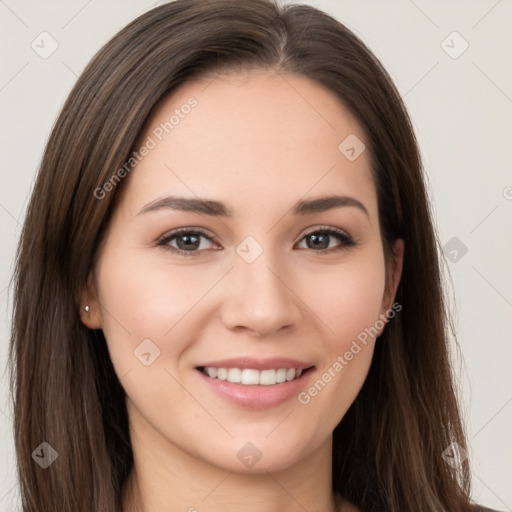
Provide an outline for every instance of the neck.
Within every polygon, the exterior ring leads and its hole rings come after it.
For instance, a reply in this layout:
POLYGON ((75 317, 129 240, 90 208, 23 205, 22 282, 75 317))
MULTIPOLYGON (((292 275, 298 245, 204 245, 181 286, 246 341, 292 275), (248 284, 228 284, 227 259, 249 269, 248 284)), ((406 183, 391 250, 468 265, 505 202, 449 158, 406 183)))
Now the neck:
POLYGON ((170 509, 197 512, 204 510, 219 512, 236 508, 240 512, 285 512, 298 510, 344 512, 350 510, 349 506, 332 492, 332 437, 315 450, 284 469, 264 471, 257 473, 239 473, 216 466, 192 456, 163 437, 143 421, 130 422, 130 433, 134 458, 134 466, 123 488, 122 512, 165 512, 170 509))

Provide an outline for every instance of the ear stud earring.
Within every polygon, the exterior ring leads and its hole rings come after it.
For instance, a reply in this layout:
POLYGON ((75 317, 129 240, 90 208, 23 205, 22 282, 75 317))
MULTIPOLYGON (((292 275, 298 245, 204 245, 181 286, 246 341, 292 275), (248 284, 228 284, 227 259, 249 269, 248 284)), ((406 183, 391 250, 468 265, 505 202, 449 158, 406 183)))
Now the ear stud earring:
POLYGON ((86 305, 84 308, 86 312, 89 312, 90 308, 89 305, 86 305))

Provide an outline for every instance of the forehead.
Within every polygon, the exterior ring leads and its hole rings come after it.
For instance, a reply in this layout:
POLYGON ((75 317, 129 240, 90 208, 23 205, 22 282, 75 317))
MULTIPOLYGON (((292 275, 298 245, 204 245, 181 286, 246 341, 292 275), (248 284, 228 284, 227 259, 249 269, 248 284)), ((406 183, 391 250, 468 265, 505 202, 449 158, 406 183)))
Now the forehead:
POLYGON ((152 147, 128 175, 127 194, 131 210, 165 193, 218 199, 236 207, 237 202, 249 205, 257 202, 261 205, 294 203, 302 197, 335 193, 364 197, 370 211, 376 201, 368 151, 364 151, 353 161, 343 152, 345 140, 356 140, 368 147, 368 141, 358 122, 333 93, 310 79, 296 75, 258 70, 205 77, 182 84, 156 106, 135 147, 152 147))

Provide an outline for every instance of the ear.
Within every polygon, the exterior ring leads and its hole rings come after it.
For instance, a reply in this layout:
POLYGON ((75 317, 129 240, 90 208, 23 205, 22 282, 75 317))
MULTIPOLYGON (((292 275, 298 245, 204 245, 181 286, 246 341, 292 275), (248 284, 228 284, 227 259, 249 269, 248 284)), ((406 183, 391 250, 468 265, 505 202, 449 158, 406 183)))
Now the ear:
POLYGON ((82 323, 91 329, 101 329, 102 325, 102 320, 96 285, 95 284, 93 272, 91 272, 88 277, 87 282, 80 295, 80 316, 82 323), (88 306, 88 311, 86 310, 86 306, 88 306))
POLYGON ((393 245, 392 250, 391 260, 386 271, 387 276, 386 283, 386 289, 384 293, 382 304, 382 309, 381 313, 385 314, 389 310, 391 309, 395 299, 396 293, 401 277, 403 265, 404 247, 404 239, 396 239, 393 245))

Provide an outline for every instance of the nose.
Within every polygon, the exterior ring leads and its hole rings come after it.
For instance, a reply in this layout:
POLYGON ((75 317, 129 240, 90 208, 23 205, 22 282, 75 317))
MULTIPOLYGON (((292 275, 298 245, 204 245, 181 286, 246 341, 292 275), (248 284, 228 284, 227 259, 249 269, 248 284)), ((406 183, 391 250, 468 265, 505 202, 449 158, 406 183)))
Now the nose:
POLYGON ((283 273, 276 264, 276 260, 270 256, 269 252, 265 252, 250 264, 237 256, 235 260, 234 267, 228 275, 225 284, 225 298, 223 302, 222 319, 225 326, 230 329, 235 330, 245 329, 257 337, 262 337, 270 335, 282 329, 291 329, 298 325, 302 317, 300 304, 302 304, 289 273, 283 273))

